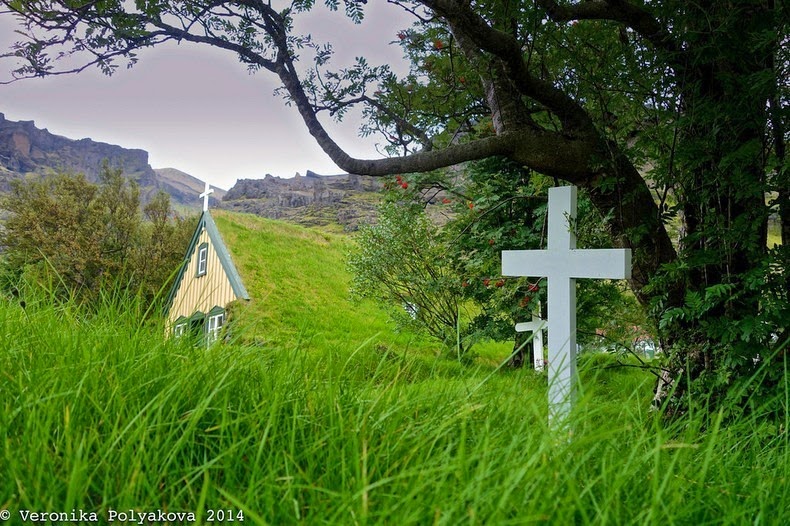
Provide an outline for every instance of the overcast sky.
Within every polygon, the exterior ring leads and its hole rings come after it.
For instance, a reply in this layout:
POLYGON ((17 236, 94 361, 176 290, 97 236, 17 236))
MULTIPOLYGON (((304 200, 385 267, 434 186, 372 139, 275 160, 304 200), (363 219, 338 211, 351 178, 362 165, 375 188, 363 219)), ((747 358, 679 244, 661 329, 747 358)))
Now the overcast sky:
MULTIPOLYGON (((297 111, 272 94, 278 84, 275 76, 265 71, 250 76, 236 57, 228 52, 186 43, 181 45, 170 44, 141 52, 139 63, 130 70, 120 70, 110 78, 95 69, 74 75, 28 80, 0 86, 0 111, 10 120, 33 120, 39 128, 46 128, 52 133, 75 139, 85 138, 149 151, 149 163, 155 168, 176 168, 227 190, 240 178, 262 178, 266 174, 288 177, 311 170, 325 175, 340 172, 309 135, 297 111)), ((398 30, 407 27, 410 21, 402 11, 380 0, 370 2, 366 8, 366 19, 361 26, 355 26, 342 15, 318 8, 303 25, 319 41, 331 40, 338 54, 332 66, 349 65, 355 56, 364 54, 372 65, 402 63, 401 48, 387 44, 395 39, 398 30)), ((357 138, 357 124, 348 121, 336 126, 324 119, 335 139, 353 155, 361 157, 377 157, 374 140, 357 138)), ((13 22, 0 14, 0 45, 5 51, 15 38, 13 22)), ((0 60, 0 79, 8 79, 12 63, 0 60)))

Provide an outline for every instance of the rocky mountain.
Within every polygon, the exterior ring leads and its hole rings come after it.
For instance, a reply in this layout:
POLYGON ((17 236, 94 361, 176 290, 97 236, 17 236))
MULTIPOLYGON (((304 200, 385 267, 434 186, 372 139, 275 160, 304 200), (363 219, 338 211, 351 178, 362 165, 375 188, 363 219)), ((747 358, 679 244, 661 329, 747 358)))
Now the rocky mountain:
MULTIPOLYGON (((153 169, 159 179, 159 183, 160 187, 170 194, 174 203, 181 204, 190 208, 200 208, 203 200, 198 197, 205 189, 205 182, 202 181, 184 172, 174 168, 153 169)), ((219 206, 219 202, 225 197, 226 191, 212 186, 214 192, 210 197, 210 202, 211 206, 219 206)))
MULTIPOLYGON (((202 201, 197 197, 204 189, 204 183, 188 174, 173 168, 153 169, 148 162, 148 152, 85 139, 75 140, 53 134, 46 129, 38 129, 32 121, 10 121, 0 112, 0 193, 9 191, 11 180, 62 172, 83 173, 91 181, 97 181, 100 168, 105 158, 113 167, 122 167, 125 176, 136 181, 140 186, 142 198, 144 202, 160 190, 167 192, 176 208, 184 211, 201 209, 202 201)), ((217 188, 211 197, 211 206, 247 212, 274 219, 280 219, 305 225, 340 225, 347 230, 355 230, 361 222, 369 221, 374 217, 382 182, 377 178, 348 174, 322 176, 308 170, 305 176, 300 175, 287 179, 267 175, 264 179, 240 179, 229 192, 217 188)))
POLYGON ((375 214, 375 208, 379 201, 382 183, 380 178, 349 174, 323 176, 308 170, 305 176, 297 174, 292 178, 280 178, 267 174, 264 179, 240 179, 225 195, 220 208, 246 212, 274 219, 280 219, 311 226, 340 224, 345 230, 355 230, 361 222, 371 221, 375 214))
MULTIPOLYGON (((38 129, 33 121, 10 121, 0 112, 0 192, 7 192, 10 187, 10 181, 36 175, 40 176, 62 172, 83 173, 91 181, 97 181, 100 168, 105 159, 114 167, 122 167, 125 176, 136 181, 140 186, 143 202, 154 195, 160 189, 170 194, 174 205, 197 210, 202 204, 196 197, 204 189, 204 183, 189 175, 174 169, 153 170, 148 161, 148 152, 140 149, 129 149, 88 139, 75 140, 52 134, 46 129, 38 129)), ((222 198, 224 191, 217 190, 213 197, 222 198)))

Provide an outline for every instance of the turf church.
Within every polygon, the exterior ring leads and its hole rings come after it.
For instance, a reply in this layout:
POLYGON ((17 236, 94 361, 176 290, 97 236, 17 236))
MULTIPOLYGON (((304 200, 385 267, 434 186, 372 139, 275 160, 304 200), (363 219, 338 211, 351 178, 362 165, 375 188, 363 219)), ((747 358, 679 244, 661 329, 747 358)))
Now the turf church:
POLYGON ((231 302, 240 299, 249 300, 249 296, 213 219, 208 209, 209 196, 213 191, 206 182, 205 192, 199 195, 203 200, 203 210, 188 248, 181 268, 168 297, 167 332, 177 337, 189 335, 209 345, 217 340, 227 319, 226 308, 231 302))

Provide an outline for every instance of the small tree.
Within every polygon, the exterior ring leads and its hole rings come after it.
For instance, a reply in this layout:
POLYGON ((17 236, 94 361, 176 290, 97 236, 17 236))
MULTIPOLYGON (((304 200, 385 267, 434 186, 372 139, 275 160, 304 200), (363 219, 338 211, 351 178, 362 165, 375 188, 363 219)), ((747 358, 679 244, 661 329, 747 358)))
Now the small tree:
POLYGON ((437 227, 432 224, 422 208, 413 203, 385 201, 379 208, 378 224, 361 227, 358 235, 356 249, 349 255, 349 266, 353 275, 352 294, 361 297, 370 297, 396 307, 394 311, 396 320, 423 330, 463 357, 471 346, 465 337, 460 318, 462 301, 459 276, 453 271, 447 256, 447 251, 437 227))
POLYGON ((140 241, 135 259, 137 274, 143 294, 149 299, 159 297, 163 300, 162 290, 173 278, 175 270, 179 268, 185 251, 190 241, 194 228, 194 221, 175 216, 171 204, 169 194, 160 191, 143 207, 143 220, 140 226, 140 241))
POLYGON ((101 215, 97 213, 98 187, 90 183, 83 176, 59 175, 38 181, 27 182, 13 181, 10 195, 4 199, 3 208, 10 213, 2 235, 2 242, 6 263, 12 275, 33 274, 39 277, 50 271, 57 275, 56 287, 60 294, 94 290, 104 268, 102 254, 102 232, 105 226, 101 215))
POLYGON ((141 243, 140 191, 136 182, 125 179, 121 168, 112 168, 105 159, 99 174, 99 183, 96 201, 92 204, 92 209, 102 222, 99 232, 100 244, 101 272, 106 276, 120 276, 136 263, 135 250, 141 243))
MULTIPOLYGON (((546 247, 546 227, 547 189, 553 185, 553 181, 505 158, 491 158, 467 164, 443 176, 435 173, 410 176, 408 190, 401 192, 395 184, 400 200, 410 200, 413 206, 421 208, 432 202, 427 208, 439 211, 446 221, 441 231, 444 256, 459 277, 464 303, 475 306, 467 330, 469 340, 491 339, 497 341, 514 341, 514 350, 508 365, 515 367, 532 362, 532 346, 525 344, 530 335, 516 333, 514 327, 519 322, 528 321, 545 294, 545 280, 538 276, 527 278, 510 278, 501 275, 501 254, 503 250, 540 249, 546 247)), ((621 283, 598 280, 580 280, 578 294, 579 343, 600 345, 600 329, 611 337, 626 337, 626 330, 636 326, 645 328, 646 317, 633 296, 624 291, 621 283)), ((610 248, 612 243, 604 219, 593 207, 587 194, 583 191, 579 203, 579 215, 574 227, 581 245, 593 248, 610 248)))
POLYGON ((150 222, 144 222, 140 212, 139 191, 135 183, 124 178, 121 169, 111 168, 106 162, 101 169, 99 186, 88 182, 83 175, 62 174, 38 180, 13 182, 11 192, 2 202, 2 206, 9 214, 0 238, 3 247, 6 278, 16 283, 23 274, 37 282, 51 275, 52 291, 59 297, 74 297, 86 303, 96 299, 102 287, 108 286, 141 293, 146 304, 154 300, 168 278, 180 263, 188 238, 180 221, 171 221, 169 198, 166 194, 157 195, 145 208, 150 222))
POLYGON ((450 180, 447 188, 455 197, 446 203, 454 212, 452 220, 446 225, 445 235, 448 239, 449 255, 457 272, 463 277, 463 291, 465 298, 477 306, 470 328, 478 339, 492 339, 496 341, 514 341, 514 351, 509 361, 510 367, 520 367, 524 362, 532 363, 533 346, 525 344, 529 335, 515 333, 515 323, 529 321, 542 295, 540 279, 506 278, 501 275, 501 250, 539 248, 543 229, 545 204, 540 195, 540 187, 533 184, 531 171, 504 158, 493 158, 466 165, 463 177, 450 180))

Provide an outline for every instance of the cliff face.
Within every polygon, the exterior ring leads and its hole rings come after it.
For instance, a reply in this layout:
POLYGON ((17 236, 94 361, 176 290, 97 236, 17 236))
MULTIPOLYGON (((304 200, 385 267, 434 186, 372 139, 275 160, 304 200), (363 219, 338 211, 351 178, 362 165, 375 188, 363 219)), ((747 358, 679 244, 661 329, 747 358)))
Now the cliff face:
POLYGON ((102 164, 105 159, 114 167, 121 167, 125 176, 139 183, 142 198, 144 202, 159 190, 169 193, 173 204, 196 209, 202 205, 197 197, 204 185, 190 175, 179 172, 177 177, 159 175, 149 164, 147 151, 139 149, 130 149, 86 139, 74 140, 52 134, 48 130, 37 128, 33 121, 10 121, 0 112, 0 192, 9 191, 11 180, 24 178, 25 176, 67 172, 84 174, 88 180, 96 182, 102 164))
POLYGON ((138 149, 126 149, 122 147, 94 141, 90 139, 73 140, 52 134, 48 130, 36 128, 33 121, 9 121, 0 112, 0 163, 9 172, 19 174, 44 174, 48 172, 67 171, 78 173, 84 173, 89 180, 96 181, 103 160, 107 158, 112 166, 123 167, 125 175, 138 181, 141 186, 155 185, 156 175, 148 163, 148 152, 138 149))
POLYGON ((222 202, 222 208, 252 213, 274 219, 282 219, 306 225, 325 225, 337 223, 347 230, 355 230, 360 222, 369 221, 375 214, 375 208, 378 201, 381 182, 376 178, 351 174, 324 176, 308 171, 306 176, 297 175, 293 178, 285 179, 268 175, 263 179, 240 179, 227 193, 222 202))

